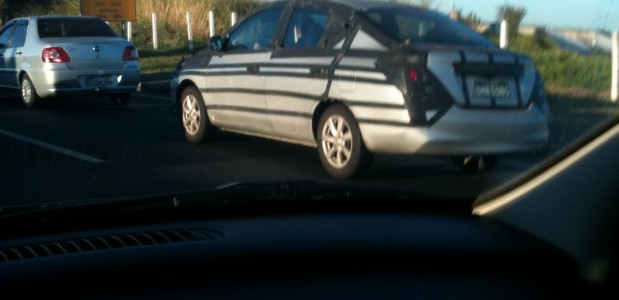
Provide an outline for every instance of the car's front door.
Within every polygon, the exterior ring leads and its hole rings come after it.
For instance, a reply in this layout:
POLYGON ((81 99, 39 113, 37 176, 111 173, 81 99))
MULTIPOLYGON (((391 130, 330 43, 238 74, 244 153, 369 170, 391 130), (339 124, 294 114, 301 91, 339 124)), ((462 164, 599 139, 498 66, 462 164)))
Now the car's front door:
POLYGON ((221 127, 252 132, 259 134, 270 134, 270 126, 267 119, 267 113, 264 92, 264 82, 261 67, 270 60, 272 52, 272 40, 277 28, 284 6, 280 6, 267 9, 254 15, 241 23, 225 38, 221 53, 213 57, 207 68, 205 102, 212 122, 221 127))

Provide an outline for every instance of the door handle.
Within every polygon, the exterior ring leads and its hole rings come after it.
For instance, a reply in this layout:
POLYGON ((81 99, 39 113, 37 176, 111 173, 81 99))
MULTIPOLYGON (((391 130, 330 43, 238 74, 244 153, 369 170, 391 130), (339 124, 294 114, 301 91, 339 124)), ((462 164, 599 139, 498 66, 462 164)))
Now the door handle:
POLYGON ((17 50, 16 55, 21 55, 24 53, 22 51, 18 51, 17 50))
POLYGON ((259 66, 257 65, 251 65, 247 67, 247 69, 248 73, 252 74, 256 74, 259 73, 259 66))
POLYGON ((327 67, 319 66, 317 67, 311 67, 310 71, 313 77, 324 78, 328 77, 329 73, 329 68, 327 67))

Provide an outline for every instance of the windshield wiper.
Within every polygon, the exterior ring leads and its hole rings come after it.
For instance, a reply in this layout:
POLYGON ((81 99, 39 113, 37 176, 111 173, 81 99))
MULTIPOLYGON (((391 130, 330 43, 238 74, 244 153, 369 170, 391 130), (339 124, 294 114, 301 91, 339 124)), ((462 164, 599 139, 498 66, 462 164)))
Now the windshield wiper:
POLYGON ((322 211, 326 209, 337 209, 341 211, 354 211, 365 210, 376 211, 382 209, 392 210, 397 208, 401 210, 423 212, 439 212, 470 213, 474 198, 449 198, 421 193, 410 189, 398 189, 390 186, 372 185, 365 182, 323 182, 307 180, 308 181, 240 182, 220 186, 213 189, 176 194, 171 197, 172 205, 177 208, 216 207, 234 207, 260 209, 267 207, 290 208, 298 208, 306 211, 312 209, 322 211))
POLYGON ((252 208, 281 207, 297 207, 322 209, 338 207, 343 210, 386 209, 398 208, 422 212, 432 211, 443 212, 460 212, 471 213, 471 204, 476 199, 452 199, 424 194, 404 189, 395 189, 391 187, 369 185, 365 183, 327 183, 315 181, 278 181, 274 182, 241 182, 228 184, 209 189, 162 195, 146 196, 135 198, 119 198, 53 203, 0 208, 0 221, 10 218, 30 217, 40 219, 55 217, 71 217, 98 214, 139 213, 181 211, 198 211, 202 208, 211 210, 224 208, 231 209, 251 206, 252 208))

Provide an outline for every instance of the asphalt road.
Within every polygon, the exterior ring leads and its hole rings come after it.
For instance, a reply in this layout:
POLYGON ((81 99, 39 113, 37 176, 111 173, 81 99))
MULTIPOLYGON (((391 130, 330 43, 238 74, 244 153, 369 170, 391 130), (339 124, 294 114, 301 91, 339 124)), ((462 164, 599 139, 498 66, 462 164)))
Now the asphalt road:
MULTIPOLYGON (((335 181, 326 175, 321 166, 315 149, 307 147, 223 132, 219 132, 214 142, 203 144, 192 144, 185 141, 179 122, 169 110, 168 77, 144 76, 142 91, 134 93, 126 106, 115 106, 105 97, 67 97, 50 99, 33 111, 26 110, 17 94, 2 91, 0 95, 0 206, 68 201, 127 198, 198 190, 236 182, 299 180, 335 181)), ((490 190, 526 170, 541 159, 540 155, 526 155, 505 157, 493 171, 477 174, 464 174, 447 158, 377 155, 367 177, 354 181, 382 186, 392 186, 415 189, 423 193, 452 197, 473 197, 490 190)), ((553 128, 554 148, 565 138, 566 127, 555 124, 553 128)))

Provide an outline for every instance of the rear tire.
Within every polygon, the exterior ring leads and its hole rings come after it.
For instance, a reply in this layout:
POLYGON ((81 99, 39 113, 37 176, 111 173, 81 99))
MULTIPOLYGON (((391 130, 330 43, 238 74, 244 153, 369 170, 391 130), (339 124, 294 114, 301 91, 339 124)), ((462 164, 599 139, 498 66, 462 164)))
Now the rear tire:
POLYGON ((340 179, 348 179, 365 175, 371 163, 373 156, 366 148, 363 141, 358 124, 351 112, 343 106, 339 105, 334 105, 327 108, 322 115, 320 119, 316 138, 319 157, 324 168, 332 177, 340 179))
POLYGON ((32 81, 26 73, 22 78, 20 84, 20 88, 22 100, 25 106, 29 109, 33 109, 37 106, 41 99, 38 95, 32 81))
POLYGON ((212 139, 216 132, 216 128, 211 123, 208 117, 206 108, 200 92, 195 86, 189 86, 182 91, 181 98, 181 114, 182 124, 186 139, 191 142, 196 143, 203 142, 212 139))
POLYGON ((113 93, 115 94, 110 94, 110 99, 114 105, 124 105, 128 103, 130 97, 130 93, 113 93))

